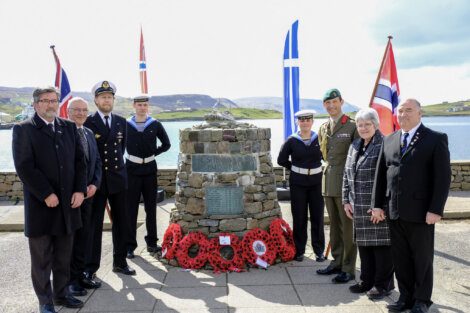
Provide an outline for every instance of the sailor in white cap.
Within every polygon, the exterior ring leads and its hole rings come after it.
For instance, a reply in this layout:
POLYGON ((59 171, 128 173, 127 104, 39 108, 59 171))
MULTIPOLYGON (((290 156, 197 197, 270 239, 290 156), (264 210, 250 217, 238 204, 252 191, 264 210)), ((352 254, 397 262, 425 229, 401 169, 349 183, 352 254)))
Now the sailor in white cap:
POLYGON ((92 251, 86 262, 86 277, 92 279, 100 265, 103 220, 106 204, 108 200, 111 209, 113 242, 114 246, 113 261, 113 271, 129 275, 135 275, 135 270, 128 266, 126 259, 127 247, 130 237, 129 220, 126 208, 127 173, 124 160, 124 152, 126 147, 127 129, 127 124, 124 118, 116 114, 112 113, 116 88, 110 81, 105 80, 97 83, 92 89, 97 110, 95 114, 88 117, 85 125, 94 132, 102 162, 102 182, 94 197, 91 221, 94 225, 92 237, 92 251))
POLYGON ((137 248, 136 233, 138 209, 141 195, 143 196, 145 212, 146 212, 146 224, 147 234, 145 238, 148 252, 155 253, 162 249, 158 245, 156 216, 157 196, 157 165, 155 157, 160 154, 170 149, 171 145, 167 134, 162 124, 158 121, 149 115, 149 95, 143 94, 135 97, 133 105, 135 112, 135 116, 130 117, 127 121, 128 126, 127 157, 126 165, 128 177, 128 184, 127 207, 130 220, 130 233, 131 237, 127 249, 127 258, 133 258, 135 249, 137 248), (161 145, 157 146, 157 139, 160 141, 161 145))
POLYGON ((278 164, 290 170, 289 183, 290 187, 291 209, 293 220, 293 234, 296 251, 295 260, 302 262, 308 237, 307 232, 308 216, 310 212, 311 234, 311 239, 312 247, 318 262, 323 262, 325 259, 323 254, 325 246, 324 228, 323 221, 323 198, 321 192, 322 171, 321 164, 322 156, 318 140, 318 134, 311 130, 315 113, 315 110, 303 110, 295 113, 299 130, 290 136, 282 146, 277 160, 278 164))

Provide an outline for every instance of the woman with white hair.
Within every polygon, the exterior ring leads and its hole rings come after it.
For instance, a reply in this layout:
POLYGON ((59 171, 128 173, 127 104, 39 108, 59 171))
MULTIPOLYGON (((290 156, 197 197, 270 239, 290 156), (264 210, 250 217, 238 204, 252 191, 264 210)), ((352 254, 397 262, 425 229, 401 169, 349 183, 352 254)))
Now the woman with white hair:
POLYGON ((349 288, 352 293, 361 293, 366 292, 370 299, 381 299, 390 293, 394 289, 393 272, 393 266, 390 247, 391 243, 388 224, 384 217, 384 210, 371 208, 371 199, 378 157, 381 147, 383 136, 379 129, 379 118, 377 113, 374 109, 368 108, 359 111, 355 117, 357 129, 360 137, 352 142, 348 152, 343 179, 342 201, 346 215, 353 220, 354 230, 354 239, 358 247, 361 263, 361 281, 349 288))

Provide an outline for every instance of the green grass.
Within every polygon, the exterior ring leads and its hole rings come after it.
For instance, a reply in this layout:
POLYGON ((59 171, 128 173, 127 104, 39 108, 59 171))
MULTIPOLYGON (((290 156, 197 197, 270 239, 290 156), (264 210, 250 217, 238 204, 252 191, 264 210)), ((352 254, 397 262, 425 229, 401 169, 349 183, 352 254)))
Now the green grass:
POLYGON ((448 110, 453 107, 454 107, 458 104, 462 103, 465 105, 470 106, 470 101, 458 101, 460 102, 447 103, 443 103, 424 106, 422 107, 423 109, 423 114, 426 116, 453 116, 466 115, 470 115, 470 111, 466 111, 450 112, 448 110))
MULTIPOLYGON (((282 118, 282 113, 272 110, 263 110, 243 108, 236 108, 231 110, 232 115, 237 119, 275 119, 282 118)), ((179 112, 163 112, 156 114, 151 115, 160 120, 200 120, 204 119, 204 115, 208 114, 213 110, 209 109, 202 109, 198 110, 179 112)))

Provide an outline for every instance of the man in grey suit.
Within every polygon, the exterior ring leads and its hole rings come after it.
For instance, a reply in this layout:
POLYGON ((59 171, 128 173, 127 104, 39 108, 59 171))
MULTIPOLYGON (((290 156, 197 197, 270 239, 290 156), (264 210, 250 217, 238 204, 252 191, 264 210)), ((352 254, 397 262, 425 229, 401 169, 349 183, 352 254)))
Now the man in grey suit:
POLYGON ((80 212, 80 206, 83 201, 86 190, 86 166, 84 154, 75 124, 69 121, 56 117, 58 110, 59 92, 53 87, 35 89, 33 96, 33 105, 36 112, 32 118, 14 126, 13 131, 13 156, 16 172, 23 183, 25 218, 25 234, 28 239, 31 258, 31 273, 33 286, 38 299, 41 313, 48 313, 55 312, 54 304, 74 308, 83 307, 83 302, 68 294, 67 289, 69 278, 73 235, 76 230, 82 226, 80 212), (53 276, 52 287, 50 277, 52 271, 53 276))
POLYGON ((70 271, 70 279, 69 292, 76 296, 83 296, 87 294, 86 288, 93 289, 100 287, 101 283, 85 276, 85 259, 87 254, 91 254, 90 233, 92 232, 91 223, 91 214, 93 198, 97 189, 101 182, 102 171, 101 166, 101 161, 93 132, 88 128, 83 125, 87 118, 88 114, 88 104, 83 98, 75 97, 69 101, 68 108, 68 113, 69 119, 75 123, 85 155, 87 166, 87 188, 86 197, 81 206, 81 215, 83 227, 75 232, 70 271))
MULTIPOLYGON (((398 106, 398 121, 401 129, 384 138, 379 157, 374 186, 372 202, 373 208, 381 208, 388 207, 386 213, 390 221, 392 255, 400 296, 397 302, 388 306, 390 311, 400 312, 410 308, 413 313, 427 312, 432 303, 431 298, 433 283, 434 226, 442 217, 449 190, 451 177, 450 159, 447 135, 432 130, 424 126, 421 121, 422 112, 420 103, 414 99, 409 99, 398 106)), ((376 218, 384 218, 373 214, 381 210, 373 210, 372 215, 376 218)))

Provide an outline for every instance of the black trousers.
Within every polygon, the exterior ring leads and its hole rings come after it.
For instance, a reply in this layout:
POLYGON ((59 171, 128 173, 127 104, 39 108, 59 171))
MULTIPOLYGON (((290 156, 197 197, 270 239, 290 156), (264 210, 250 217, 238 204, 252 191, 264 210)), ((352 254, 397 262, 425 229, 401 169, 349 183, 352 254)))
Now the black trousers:
POLYGON ((291 210, 293 218, 293 234, 296 250, 298 255, 305 253, 305 248, 307 241, 307 230, 308 214, 310 214, 311 232, 311 241, 314 252, 317 256, 323 254, 325 247, 324 224, 324 201, 321 192, 321 184, 311 186, 307 186, 290 185, 291 206, 291 210))
POLYGON ((126 206, 126 190, 113 194, 108 194, 98 190, 93 199, 91 218, 91 226, 92 232, 89 239, 91 248, 89 253, 86 258, 85 271, 92 274, 96 273, 100 266, 102 242, 103 223, 105 211, 106 201, 109 201, 111 211, 112 227, 113 253, 113 265, 122 267, 127 265, 126 259, 127 249, 127 244, 129 236, 129 221, 126 206))
POLYGON ((33 287, 38 298, 40 305, 48 304, 52 304, 54 298, 64 297, 66 295, 70 272, 70 263, 72 248, 73 234, 56 236, 52 235, 45 235, 37 237, 32 237, 28 238, 31 258, 31 274, 33 287), (53 276, 52 287, 50 277, 52 271, 53 276))
POLYGON ((92 231, 91 224, 91 220, 92 206, 93 198, 89 199, 85 199, 81 206, 81 214, 82 222, 83 226, 75 232, 73 243, 72 255, 71 259, 70 270, 70 282, 72 283, 76 282, 81 279, 85 270, 85 265, 86 255, 90 253, 91 247, 89 238, 92 231))
POLYGON ((392 255, 395 268, 395 273, 398 283, 400 294, 400 300, 411 304, 417 300, 424 302, 428 304, 432 304, 431 298, 433 286, 433 267, 434 245, 434 225, 430 225, 423 223, 408 222, 400 219, 390 221, 390 225, 392 248, 392 255))
POLYGON ((145 239, 147 246, 155 247, 157 244, 157 226, 156 217, 157 195, 157 178, 155 173, 148 175, 134 175, 128 172, 128 188, 127 201, 128 199, 127 207, 130 220, 130 240, 128 244, 128 251, 133 251, 137 248, 136 233, 138 212, 140 197, 142 194, 144 202, 144 206, 146 214, 146 224, 147 234, 145 239))
POLYGON ((393 268, 393 264, 391 250, 391 246, 358 246, 359 253, 361 261, 361 274, 360 278, 364 284, 366 286, 370 289, 375 286, 379 290, 384 290, 388 291, 394 289, 393 268))

